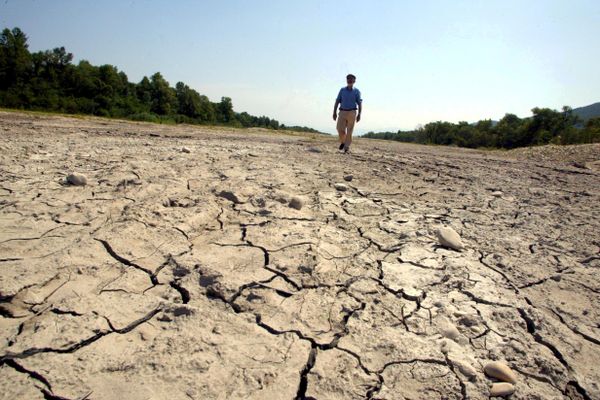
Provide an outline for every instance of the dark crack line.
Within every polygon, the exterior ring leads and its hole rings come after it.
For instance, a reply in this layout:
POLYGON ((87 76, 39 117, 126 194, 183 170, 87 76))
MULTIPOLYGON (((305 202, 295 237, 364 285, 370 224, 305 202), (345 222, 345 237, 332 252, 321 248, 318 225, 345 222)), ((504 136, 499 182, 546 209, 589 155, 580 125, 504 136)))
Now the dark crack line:
POLYGON ((65 348, 52 348, 48 347, 38 348, 31 348, 19 353, 10 353, 0 356, 0 362, 5 362, 16 359, 24 359, 31 356, 42 353, 58 353, 62 354, 69 353, 73 353, 80 349, 93 343, 105 336, 113 333, 124 334, 131 331, 141 324, 146 322, 162 310, 160 307, 153 310, 143 317, 120 329, 114 327, 108 318, 104 317, 108 324, 111 330, 99 332, 88 338, 65 348))
POLYGON ((446 269, 446 266, 445 266, 441 268, 430 267, 420 263, 412 261, 406 261, 401 258, 401 256, 399 257, 397 257, 397 259, 400 263, 404 263, 412 265, 416 267, 430 270, 443 271, 447 270, 446 269))
POLYGON ((300 373, 300 380, 297 392, 295 399, 298 400, 306 400, 306 392, 308 388, 308 375, 314 366, 316 362, 317 350, 315 347, 311 347, 306 365, 305 366, 300 373))
POLYGON ((188 290, 182 286, 181 286, 177 280, 173 280, 168 284, 179 293, 183 304, 188 304, 190 300, 190 294, 188 290))
POLYGON ((586 340, 596 345, 600 345, 600 340, 599 340, 580 331, 576 326, 572 326, 567 323, 562 316, 562 315, 555 310, 551 308, 548 309, 560 320, 560 322, 564 325, 574 333, 580 336, 586 340))
POLYGON ((224 208, 222 206, 220 210, 220 211, 216 217, 217 222, 219 223, 220 229, 221 230, 225 229, 224 228, 224 223, 221 219, 221 215, 222 216, 224 212, 224 208))
POLYGON ((189 237, 187 233, 183 230, 177 227, 171 227, 175 230, 176 230, 182 234, 186 239, 187 240, 189 241, 189 237))
POLYGON ((537 281, 528 283, 524 285, 518 286, 518 287, 520 290, 528 288, 542 284, 551 279, 553 279, 556 277, 560 277, 560 274, 556 275, 554 275, 547 277, 541 279, 537 281))
POLYGON ((449 359, 447 354, 444 354, 446 367, 447 366, 455 376, 459 383, 461 389, 461 393, 463 400, 470 398, 468 397, 465 383, 463 382, 458 373, 457 373, 453 364, 449 359))
POLYGON ((485 262, 484 259, 486 256, 483 252, 479 251, 480 254, 479 261, 481 264, 497 273, 502 276, 518 295, 519 289, 512 281, 503 271, 499 270, 496 268, 485 262))
POLYGON ((585 389, 581 387, 577 381, 573 380, 568 382, 563 393, 568 396, 569 387, 573 387, 578 394, 585 400, 592 400, 592 399, 587 393, 585 389))
MULTIPOLYGON (((30 370, 24 367, 12 359, 2 361, 0 365, 3 364, 7 366, 12 368, 18 372, 27 375, 32 379, 39 382, 44 386, 46 391, 44 391, 44 387, 39 389, 46 395, 46 392, 54 396, 52 393, 52 389, 51 385, 47 379, 42 375, 36 371, 30 370)), ((56 398, 55 396, 51 398, 56 398)))
POLYGON ((0 262, 4 262, 19 261, 24 259, 22 258, 0 258, 0 262))
POLYGON ((572 372, 572 369, 567 362, 564 357, 556 347, 544 339, 536 330, 535 322, 528 315, 526 311, 522 308, 517 308, 518 311, 521 317, 526 323, 528 333, 530 333, 536 342, 544 346, 550 350, 555 357, 562 365, 566 367, 568 371, 572 372))
POLYGON ((459 291, 464 294, 476 303, 481 304, 499 307, 508 308, 515 308, 512 306, 507 304, 499 303, 482 299, 478 297, 469 291, 463 289, 459 291))
POLYGON ((94 238, 94 239, 102 244, 110 256, 119 262, 125 265, 130 266, 146 273, 151 279, 153 284, 157 284, 156 279, 152 271, 137 264, 117 254, 108 242, 105 240, 94 238))

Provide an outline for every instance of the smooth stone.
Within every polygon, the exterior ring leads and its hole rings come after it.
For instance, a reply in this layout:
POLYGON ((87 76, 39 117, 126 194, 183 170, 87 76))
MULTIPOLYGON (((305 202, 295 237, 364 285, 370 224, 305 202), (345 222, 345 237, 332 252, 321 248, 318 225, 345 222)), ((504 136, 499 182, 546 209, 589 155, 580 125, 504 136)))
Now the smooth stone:
POLYGON ((442 353, 446 354, 450 351, 448 342, 444 340, 444 341, 441 342, 440 349, 442 353))
POLYGON ((493 383, 490 389, 490 396, 492 397, 496 396, 501 397, 505 397, 510 395, 514 393, 515 389, 514 385, 510 383, 502 382, 498 382, 500 383, 493 383))
POLYGON ((346 191, 348 190, 348 186, 344 185, 346 184, 339 183, 335 183, 337 184, 334 184, 335 189, 339 191, 346 191))
POLYGON ((464 248, 464 246, 460 237, 457 232, 453 229, 449 227, 443 227, 438 229, 437 233, 437 237, 439 241, 442 246, 457 250, 460 250, 464 248))
POLYGON ((517 378, 514 372, 505 364, 499 361, 495 361, 489 363, 485 365, 484 370, 485 374, 489 376, 497 379, 504 382, 515 383, 517 382, 517 378))
POLYGON ((72 173, 68 175, 66 179, 69 184, 77 186, 85 186, 87 183, 87 178, 85 175, 77 173, 72 173))
POLYGON ((303 199, 297 196, 293 196, 289 203, 289 207, 294 209, 299 210, 303 207, 304 203, 303 199))
POLYGON ((189 153, 192 151, 187 147, 182 147, 181 151, 185 153, 189 153))
POLYGON ((449 325, 441 329, 441 335, 445 337, 450 339, 455 340, 459 337, 460 337, 460 333, 458 329, 454 326, 453 325, 449 325))
POLYGON ((346 181, 349 182, 353 180, 353 175, 352 175, 348 174, 350 175, 346 175, 342 178, 346 181))
POLYGON ((319 149, 315 147, 310 147, 306 150, 313 153, 321 153, 323 152, 319 149))
POLYGON ((468 363, 464 361, 456 361, 455 364, 458 368, 460 372, 464 375, 471 381, 475 381, 477 376, 477 370, 468 363))

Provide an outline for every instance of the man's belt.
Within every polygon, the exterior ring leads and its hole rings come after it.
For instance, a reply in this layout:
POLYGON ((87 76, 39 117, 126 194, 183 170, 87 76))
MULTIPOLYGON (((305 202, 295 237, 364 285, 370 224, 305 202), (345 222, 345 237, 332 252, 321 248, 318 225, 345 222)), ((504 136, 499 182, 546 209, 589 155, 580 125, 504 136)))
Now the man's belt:
POLYGON ((340 111, 353 111, 357 110, 356 108, 352 109, 346 109, 340 108, 340 111))

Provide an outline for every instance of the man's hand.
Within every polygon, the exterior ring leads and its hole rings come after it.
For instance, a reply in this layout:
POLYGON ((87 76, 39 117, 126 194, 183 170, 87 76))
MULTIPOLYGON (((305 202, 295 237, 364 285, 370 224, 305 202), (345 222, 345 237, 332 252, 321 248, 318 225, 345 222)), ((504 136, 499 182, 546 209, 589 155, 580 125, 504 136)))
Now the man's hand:
POLYGON ((361 118, 361 116, 362 115, 358 114, 356 120, 356 122, 359 122, 361 118))
POLYGON ((337 117, 337 115, 335 111, 333 114, 333 120, 336 121, 337 117))

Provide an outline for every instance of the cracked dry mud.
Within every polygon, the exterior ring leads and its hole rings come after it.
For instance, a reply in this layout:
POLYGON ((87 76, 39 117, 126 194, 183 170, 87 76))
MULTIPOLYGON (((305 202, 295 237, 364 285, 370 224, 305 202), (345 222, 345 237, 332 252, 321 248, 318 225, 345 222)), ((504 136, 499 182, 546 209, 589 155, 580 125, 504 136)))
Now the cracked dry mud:
POLYGON ((351 155, 340 154, 333 139, 278 135, 254 131, 142 124, 96 119, 77 119, 1 112, 0 137, 0 394, 1 398, 54 399, 479 399, 488 398, 491 381, 482 370, 493 359, 506 363, 518 375, 513 399, 600 399, 600 335, 599 172, 546 161, 513 160, 496 153, 358 140, 351 155), (436 230, 445 225, 460 233, 465 249, 459 252, 438 246, 436 230), (64 178, 73 171, 87 176, 86 186, 67 185, 64 178))

